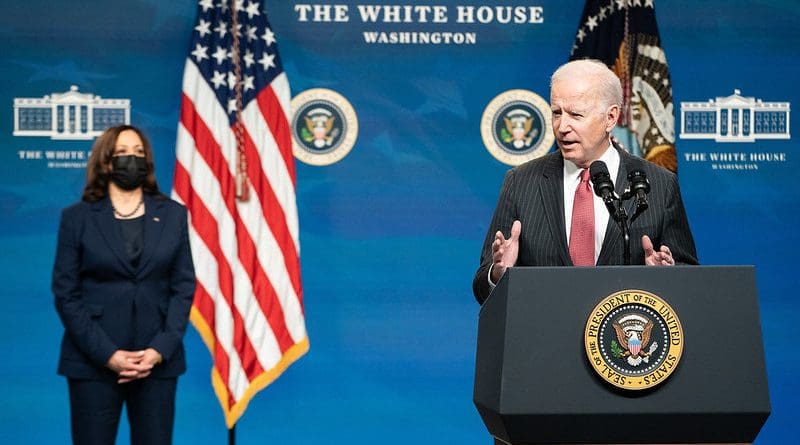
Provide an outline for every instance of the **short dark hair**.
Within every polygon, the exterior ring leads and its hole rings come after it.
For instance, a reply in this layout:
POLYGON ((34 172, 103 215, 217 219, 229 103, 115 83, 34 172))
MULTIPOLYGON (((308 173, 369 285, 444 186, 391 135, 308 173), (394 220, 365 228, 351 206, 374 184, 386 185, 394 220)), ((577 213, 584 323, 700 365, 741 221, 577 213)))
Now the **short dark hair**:
POLYGON ((92 202, 99 201, 107 195, 110 175, 110 166, 117 140, 121 133, 128 130, 136 132, 142 141, 148 172, 142 186, 143 191, 148 194, 156 195, 160 194, 154 173, 153 151, 150 142, 141 130, 131 125, 122 125, 108 128, 98 137, 93 146, 87 164, 87 178, 82 197, 83 201, 92 202))

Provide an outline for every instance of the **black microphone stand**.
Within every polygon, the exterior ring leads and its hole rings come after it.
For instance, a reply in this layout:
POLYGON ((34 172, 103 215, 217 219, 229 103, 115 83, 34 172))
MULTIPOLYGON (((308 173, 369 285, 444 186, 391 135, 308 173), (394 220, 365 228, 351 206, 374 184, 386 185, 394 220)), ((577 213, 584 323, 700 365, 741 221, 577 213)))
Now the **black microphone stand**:
MULTIPOLYGON (((630 188, 623 193, 621 199, 616 197, 605 200, 606 206, 614 219, 618 224, 622 232, 624 243, 624 251, 623 253, 624 265, 631 265, 631 255, 629 227, 649 206, 646 198, 637 197, 636 208, 632 217, 629 220, 627 212, 624 207, 623 202, 636 196, 635 192, 631 192, 630 188)), ((649 192, 649 184, 648 182, 646 192, 649 192)))
POLYGON ((619 225, 623 236, 624 248, 623 257, 624 265, 631 265, 631 259, 630 238, 628 218, 627 212, 624 207, 623 202, 626 198, 624 194, 622 199, 609 195, 604 201, 605 204, 615 222, 619 225))
POLYGON ((618 207, 617 215, 614 216, 620 226, 622 232, 624 245, 624 251, 623 255, 624 265, 631 265, 631 256, 630 237, 628 219, 627 213, 624 208, 621 201, 618 207))

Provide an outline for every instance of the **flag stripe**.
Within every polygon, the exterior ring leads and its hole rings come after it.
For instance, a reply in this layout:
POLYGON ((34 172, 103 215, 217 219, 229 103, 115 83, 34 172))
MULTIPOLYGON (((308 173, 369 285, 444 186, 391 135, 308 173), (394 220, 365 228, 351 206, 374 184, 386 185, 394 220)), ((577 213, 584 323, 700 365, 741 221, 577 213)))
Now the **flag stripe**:
MULTIPOLYGON (((277 323, 273 327, 283 352, 305 336, 305 330, 290 334, 283 308, 298 300, 299 289, 293 288, 289 282, 286 269, 282 268, 281 263, 287 267, 294 265, 295 274, 300 274, 297 265, 297 256, 291 258, 293 242, 285 237, 282 244, 277 243, 275 237, 264 236, 260 239, 259 247, 274 253, 263 260, 264 269, 270 270, 270 276, 277 284, 277 288, 283 291, 284 298, 280 298, 276 293, 273 285, 260 267, 254 270, 256 276, 251 276, 253 283, 260 286, 257 295, 264 297, 256 299, 272 322, 277 323), (283 257, 283 261, 278 260, 283 257)), ((273 196, 261 171, 257 165, 249 164, 248 171, 257 196, 269 198, 273 196)), ((248 159, 257 159, 258 155, 253 146, 252 141, 246 133, 245 143, 248 159)), ((269 229, 265 229, 262 233, 280 231, 285 234, 285 224, 270 224, 269 229)), ((262 205, 261 208, 276 209, 277 207, 274 203, 270 205, 262 205)), ((260 220, 260 214, 247 215, 254 220, 260 220)), ((249 206, 248 211, 257 212, 256 206, 249 206)), ((275 214, 280 212, 276 211, 271 215, 264 216, 275 218, 275 214)), ((289 308, 294 311, 298 310, 299 306, 289 308)))
POLYGON ((289 85, 265 14, 251 9, 259 3, 248 4, 246 11, 240 2, 204 2, 197 6, 198 19, 185 63, 177 141, 173 196, 187 206, 191 216, 190 240, 199 283, 191 318, 213 356, 212 385, 222 407, 228 428, 234 425, 255 393, 273 381, 291 364, 309 349, 305 325, 299 255, 299 226, 295 190, 297 180, 293 157, 289 122, 290 104, 289 85), (249 189, 249 199, 237 193, 249 189), (233 27, 233 13, 239 26, 233 27))
MULTIPOLYGON (((299 260, 291 240, 289 226, 282 216, 286 214, 273 198, 270 203, 261 205, 264 217, 253 214, 242 217, 249 222, 254 232, 264 235, 258 247, 261 265, 268 265, 270 278, 282 282, 277 285, 282 302, 281 306, 288 306, 286 318, 290 321, 290 331, 295 342, 305 337, 300 284, 299 260), (290 239, 280 244, 266 236, 269 231, 282 233, 281 237, 290 239), (274 258, 283 258, 286 270, 280 270, 278 265, 274 264, 274 258), (289 286, 281 284, 287 275, 293 280, 289 286), (264 219, 276 222, 270 228, 264 227, 264 219)), ((185 97, 182 108, 187 111, 187 117, 181 120, 193 119, 201 122, 218 122, 214 115, 223 112, 220 107, 193 108, 191 102, 200 103, 212 102, 213 93, 208 85, 194 83, 193 93, 195 98, 185 97)), ((274 197, 270 187, 270 183, 263 171, 258 169, 259 153, 256 149, 252 140, 245 134, 248 163, 253 184, 257 195, 274 197)), ((231 129, 213 125, 208 128, 209 133, 204 133, 199 137, 207 139, 233 139, 231 129)), ((197 72, 194 64, 188 63, 186 69, 187 79, 191 80, 192 76, 197 72)), ((253 108, 249 108, 244 112, 248 122, 260 122, 257 116, 251 116, 253 108)), ((251 125, 244 129, 255 128, 259 134, 263 134, 264 125, 251 125)), ((227 171, 225 180, 232 187, 233 176, 227 171)), ((216 146, 207 150, 216 153, 216 146)), ((296 209, 292 206, 293 213, 296 221, 296 209)), ((254 205, 245 207, 243 211, 250 209, 254 205)), ((234 204, 227 203, 229 210, 234 204)), ((212 161, 216 164, 222 161, 212 161)))
MULTIPOLYGON (((233 306, 232 301, 231 282, 232 272, 229 264, 222 253, 219 241, 216 221, 210 217, 208 210, 198 197, 190 182, 188 173, 178 162, 175 172, 175 189, 184 202, 191 213, 193 220, 193 232, 197 235, 192 245, 193 249, 193 256, 198 257, 196 263, 209 269, 218 268, 217 274, 212 270, 198 270, 198 282, 210 289, 216 289, 224 298, 216 299, 215 314, 220 313, 225 316, 215 318, 216 322, 214 326, 216 335, 221 341, 216 343, 224 350, 226 356, 235 349, 239 359, 230 365, 241 368, 244 361, 245 365, 251 365, 256 356, 249 341, 240 337, 237 344, 237 333, 243 330, 242 317, 233 306), (198 224, 194 222, 195 217, 202 222, 198 224), (214 261, 209 261, 207 257, 212 257, 214 261)), ((220 374, 227 380, 230 370, 226 366, 219 369, 220 374)), ((243 393, 245 384, 238 390, 243 393)))
MULTIPOLYGON (((214 309, 214 301, 204 287, 198 283, 198 288, 195 295, 195 306, 200 312, 202 321, 206 328, 200 332, 204 338, 209 337, 206 341, 208 347, 210 351, 214 351, 214 366, 220 376, 224 376, 224 381, 228 382, 229 367, 230 367, 228 355, 223 347, 216 337, 216 331, 210 328, 208 322, 212 319, 212 323, 210 326, 214 326, 213 322, 213 318, 203 313, 202 307, 208 307, 213 315, 214 309)), ((226 388, 228 393, 232 392, 230 388, 226 388)), ((197 322, 197 320, 192 321, 197 322)))
MULTIPOLYGON (((292 150, 291 132, 290 127, 285 114, 281 113, 270 113, 270 111, 283 106, 277 94, 276 89, 281 87, 276 86, 276 88, 270 87, 263 90, 257 97, 258 105, 264 118, 263 120, 269 128, 269 130, 279 149, 286 169, 292 180, 292 185, 295 185, 296 179, 294 161, 292 150)), ((286 83, 286 78, 284 73, 276 79, 274 83, 286 83)), ((288 96, 288 85, 281 90, 286 90, 286 96, 288 96)))
MULTIPOLYGON (((232 183, 233 179, 224 160, 209 134, 208 129, 198 117, 193 106, 187 97, 182 107, 184 114, 182 121, 185 128, 191 128, 195 134, 194 139, 204 141, 195 152, 202 158, 194 160, 194 177, 202 178, 192 190, 200 190, 200 195, 211 196, 222 196, 217 201, 217 206, 228 209, 227 213, 220 209, 215 212, 220 220, 235 228, 237 245, 228 247, 224 256, 232 262, 238 262, 234 252, 238 252, 238 261, 242 265, 235 268, 244 270, 252 281, 257 265, 252 256, 255 249, 250 238, 241 220, 232 194, 225 195, 213 189, 219 184, 232 183), (203 166, 215 166, 213 173, 203 166)), ((244 279, 244 273, 235 275, 236 280, 233 300, 245 319, 250 321, 253 326, 250 330, 252 339, 258 339, 257 345, 261 346, 265 360, 272 361, 269 357, 275 354, 274 346, 270 343, 269 332, 276 332, 279 339, 285 337, 286 328, 282 320, 277 318, 274 310, 267 314, 271 330, 263 322, 263 314, 256 312, 250 307, 251 299, 246 296, 252 293, 250 281, 244 279)), ((235 323, 233 328, 234 344, 239 346, 244 368, 252 371, 247 374, 248 380, 263 370, 260 365, 256 365, 252 348, 244 348, 250 341, 242 343, 236 340, 243 338, 243 327, 235 323)), ((202 220, 215 221, 209 211, 203 211, 202 220)), ((214 234, 228 232, 232 229, 218 230, 214 234)), ((187 162, 179 157, 178 163, 187 162)), ((240 319, 236 310, 232 312, 240 319)), ((227 294, 225 300, 230 302, 227 294)))
MULTIPOLYGON (((215 230, 203 230, 205 237, 192 229, 189 236, 192 241, 193 255, 197 259, 196 264, 204 265, 206 270, 198 269, 198 283, 202 283, 207 289, 213 289, 214 293, 224 297, 215 299, 215 319, 214 328, 218 341, 212 351, 215 357, 215 367, 231 388, 230 393, 237 397, 247 390, 248 380, 243 378, 245 366, 251 366, 256 355, 250 342, 238 335, 243 329, 242 317, 232 301, 233 299, 222 290, 227 286, 220 286, 220 282, 230 281, 231 269, 226 258, 220 253, 222 250, 215 230), (221 362, 216 359, 221 350, 228 359, 221 362), (216 274, 213 270, 218 264, 221 271, 216 274)), ((194 226, 202 228, 210 225, 213 229, 216 224, 212 218, 208 218, 209 213, 191 185, 185 189, 179 187, 189 183, 187 173, 179 163, 176 167, 176 191, 192 204, 188 207, 192 213, 200 218, 206 217, 203 224, 194 226)))
MULTIPOLYGON (((270 184, 267 176, 261 168, 261 158, 252 139, 247 137, 245 146, 248 159, 252 162, 248 163, 248 175, 261 202, 263 217, 268 223, 271 231, 281 250, 286 270, 290 278, 295 295, 301 295, 300 275, 298 258, 294 238, 291 233, 285 217, 285 213, 278 203, 278 199, 270 184)), ((254 112, 248 109, 248 113, 254 112)))
MULTIPOLYGON (((234 196, 231 192, 226 193, 223 186, 222 199, 234 221, 238 252, 239 258, 250 281, 257 297, 255 301, 259 303, 279 344, 281 352, 285 352, 294 342, 288 331, 283 314, 282 306, 273 302, 276 298, 274 290, 268 280, 255 253, 256 249, 252 240, 240 216, 234 196)), ((222 157, 222 152, 214 145, 212 137, 207 128, 197 114, 195 109, 188 97, 184 96, 182 107, 183 112, 181 119, 183 126, 188 129, 194 135, 194 139, 205 142, 197 147, 197 152, 212 169, 217 182, 234 187, 234 179, 228 168, 228 164, 222 157)), ((251 143, 246 143, 250 147, 247 154, 249 159, 258 159, 258 154, 251 143)), ((251 162, 250 169, 253 175, 258 176, 261 180, 259 165, 251 162)), ((254 215, 244 215, 247 220, 262 222, 254 215)), ((245 212, 251 212, 252 206, 246 206, 241 209, 245 212)), ((280 255, 280 249, 272 249, 276 256, 280 255)), ((281 277, 285 274, 276 273, 275 276, 281 277)), ((262 184, 263 180, 256 183, 262 184)), ((249 139, 245 133, 245 139, 249 139)))

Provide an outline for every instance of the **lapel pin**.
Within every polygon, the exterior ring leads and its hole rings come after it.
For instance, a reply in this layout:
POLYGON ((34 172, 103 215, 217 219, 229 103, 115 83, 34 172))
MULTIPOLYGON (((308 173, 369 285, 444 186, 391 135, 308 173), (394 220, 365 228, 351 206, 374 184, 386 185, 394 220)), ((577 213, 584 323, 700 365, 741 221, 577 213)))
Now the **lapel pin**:
POLYGON ((153 217, 153 221, 158 222, 160 222, 160 218, 158 217, 153 217))

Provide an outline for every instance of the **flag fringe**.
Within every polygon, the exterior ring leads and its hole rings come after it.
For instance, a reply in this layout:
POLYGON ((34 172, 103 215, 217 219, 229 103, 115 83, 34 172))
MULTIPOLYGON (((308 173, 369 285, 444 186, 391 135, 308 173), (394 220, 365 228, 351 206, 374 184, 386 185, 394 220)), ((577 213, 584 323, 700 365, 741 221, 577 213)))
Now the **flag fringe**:
MULTIPOLYGON (((246 409, 250 401, 256 394, 274 381, 292 364, 309 351, 309 341, 306 337, 292 346, 282 355, 280 361, 272 368, 261 373, 250 382, 241 399, 231 406, 229 406, 227 386, 220 376, 216 367, 212 367, 211 375, 212 385, 219 401, 224 414, 226 424, 229 430, 235 425, 246 409)), ((192 307, 190 317, 191 322, 202 338, 213 358, 215 341, 213 332, 208 325, 206 321, 195 307, 192 307)))

